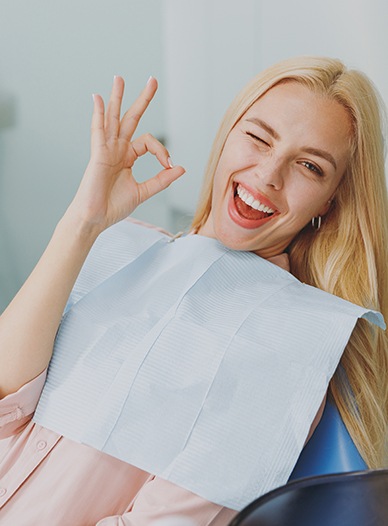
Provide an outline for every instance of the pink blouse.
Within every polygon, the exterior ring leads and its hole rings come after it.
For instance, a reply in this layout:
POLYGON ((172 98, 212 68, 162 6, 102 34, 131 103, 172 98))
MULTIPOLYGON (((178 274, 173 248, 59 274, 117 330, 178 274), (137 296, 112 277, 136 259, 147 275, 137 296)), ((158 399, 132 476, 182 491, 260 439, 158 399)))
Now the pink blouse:
POLYGON ((36 424, 31 419, 45 381, 45 372, 14 393, 0 400, 0 526, 147 526, 164 517, 174 517, 174 525, 178 517, 191 519, 193 526, 226 526, 237 512, 210 502, 182 488, 87 446, 78 444, 36 424))

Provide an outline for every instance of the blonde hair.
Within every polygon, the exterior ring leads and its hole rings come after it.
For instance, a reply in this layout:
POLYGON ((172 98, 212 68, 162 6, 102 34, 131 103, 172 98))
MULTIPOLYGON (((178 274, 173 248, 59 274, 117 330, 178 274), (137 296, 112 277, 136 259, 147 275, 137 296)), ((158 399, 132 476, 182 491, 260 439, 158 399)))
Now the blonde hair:
MULTIPOLYGON (((249 107, 272 87, 281 82, 292 81, 300 82, 313 91, 337 101, 347 109, 352 121, 351 158, 328 213, 323 219, 320 231, 315 233, 309 225, 298 234, 289 247, 289 254, 292 273, 305 282, 360 305, 379 310, 388 322, 388 279, 387 272, 388 250, 388 209, 387 190, 384 169, 383 106, 371 81, 361 72, 348 69, 339 60, 322 57, 298 57, 274 65, 255 77, 235 99, 225 115, 215 139, 205 174, 201 197, 191 226, 197 230, 206 222, 211 210, 213 177, 228 134, 249 107)), ((330 384, 330 392, 355 443, 369 467, 376 468, 386 464, 386 438, 388 417, 388 339, 384 331, 373 326, 364 320, 359 320, 342 357, 340 364, 330 384)))

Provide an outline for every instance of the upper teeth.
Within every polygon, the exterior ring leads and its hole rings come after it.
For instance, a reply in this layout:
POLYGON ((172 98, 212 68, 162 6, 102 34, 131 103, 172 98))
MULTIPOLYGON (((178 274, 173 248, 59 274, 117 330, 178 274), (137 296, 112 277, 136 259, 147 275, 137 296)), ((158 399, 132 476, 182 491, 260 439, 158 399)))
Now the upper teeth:
POLYGON ((249 192, 239 185, 238 185, 237 189, 237 193, 242 201, 243 201, 248 205, 257 210, 260 211, 268 213, 274 213, 275 211, 271 208, 263 204, 259 201, 255 199, 254 198, 249 192))

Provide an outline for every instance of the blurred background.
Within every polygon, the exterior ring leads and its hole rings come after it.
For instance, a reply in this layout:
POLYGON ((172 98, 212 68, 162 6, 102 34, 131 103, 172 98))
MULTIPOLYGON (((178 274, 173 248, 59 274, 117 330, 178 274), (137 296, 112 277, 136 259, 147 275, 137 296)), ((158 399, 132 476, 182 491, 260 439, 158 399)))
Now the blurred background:
MULTIPOLYGON (((383 0, 327 0, 323 2, 308 0, 99 0, 0 0, 0 311, 4 308, 32 269, 48 241, 55 225, 73 196, 88 161, 92 93, 97 92, 108 98, 113 75, 118 74, 126 78, 125 106, 129 105, 151 75, 158 78, 160 87, 157 96, 142 122, 138 133, 149 131, 165 142, 175 163, 185 165, 187 172, 183 179, 139 208, 134 214, 139 218, 177 232, 189 224, 197 199, 202 176, 214 135, 223 114, 235 94, 259 71, 274 62, 293 55, 319 54, 342 58, 349 66, 362 69, 374 80, 384 100, 388 102, 388 3, 383 0)), ((134 172, 140 181, 157 172, 158 166, 153 159, 142 158, 134 172)))

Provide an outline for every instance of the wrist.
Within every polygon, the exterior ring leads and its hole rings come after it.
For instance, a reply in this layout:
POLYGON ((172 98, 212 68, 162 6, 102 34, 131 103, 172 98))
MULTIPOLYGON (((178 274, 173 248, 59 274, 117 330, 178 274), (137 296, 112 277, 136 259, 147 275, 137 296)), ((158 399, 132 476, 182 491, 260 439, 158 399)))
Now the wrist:
POLYGON ((58 223, 55 229, 54 235, 58 236, 64 240, 68 240, 80 246, 81 249, 83 247, 87 250, 89 250, 99 235, 104 229, 100 225, 91 223, 80 218, 75 218, 69 214, 65 214, 58 223))

